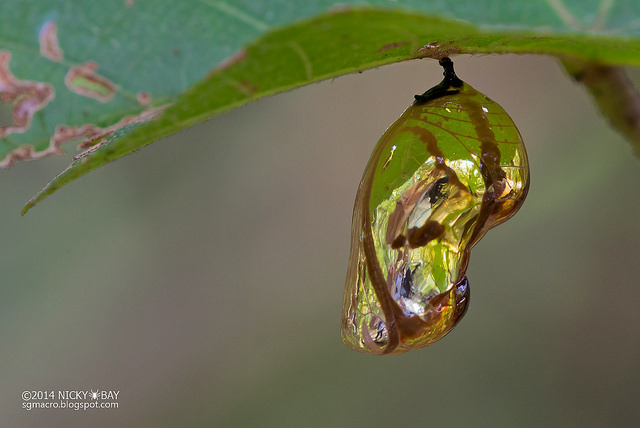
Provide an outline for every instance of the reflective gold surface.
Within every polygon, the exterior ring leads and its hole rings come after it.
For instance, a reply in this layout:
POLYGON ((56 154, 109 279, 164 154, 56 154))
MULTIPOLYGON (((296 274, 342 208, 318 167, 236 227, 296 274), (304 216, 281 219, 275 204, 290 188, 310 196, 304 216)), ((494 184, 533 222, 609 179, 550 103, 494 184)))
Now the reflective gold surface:
POLYGON ((462 317, 468 304, 469 290, 465 274, 470 250, 487 230, 512 216, 523 203, 529 184, 529 172, 525 148, 515 124, 500 106, 457 78, 449 61, 444 81, 418 98, 381 137, 366 168, 357 194, 353 217, 351 250, 344 297, 342 329, 343 342, 354 350, 377 354, 394 354, 427 346, 444 336, 462 317))

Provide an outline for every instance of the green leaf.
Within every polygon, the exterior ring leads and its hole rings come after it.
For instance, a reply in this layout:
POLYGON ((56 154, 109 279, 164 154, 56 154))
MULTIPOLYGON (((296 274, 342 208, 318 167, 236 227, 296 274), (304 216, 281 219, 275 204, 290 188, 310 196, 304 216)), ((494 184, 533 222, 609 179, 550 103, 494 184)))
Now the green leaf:
POLYGON ((105 144, 68 168, 30 202, 28 208, 69 181, 167 135, 250 101, 320 80, 412 58, 439 57, 461 53, 542 53, 613 65, 640 65, 640 4, 634 1, 535 2, 506 0, 415 1, 344 1, 314 0, 297 4, 285 0, 201 1, 129 0, 96 2, 55 0, 45 2, 6 0, 0 4, 0 50, 11 59, 0 66, 0 84, 4 83, 3 98, 15 108, 22 97, 7 98, 8 87, 26 95, 38 84, 52 89, 53 94, 40 93, 40 104, 32 102, 18 106, 33 119, 17 129, 0 133, 0 157, 7 165, 13 160, 33 158, 58 151, 61 144, 74 140, 105 144), (121 127, 151 118, 150 109, 167 107, 161 116, 124 137, 100 140, 121 127), (52 38, 43 38, 45 48, 42 53, 38 35, 50 34, 54 23, 62 55, 57 57, 52 38), (7 82, 8 71, 16 79, 7 82))

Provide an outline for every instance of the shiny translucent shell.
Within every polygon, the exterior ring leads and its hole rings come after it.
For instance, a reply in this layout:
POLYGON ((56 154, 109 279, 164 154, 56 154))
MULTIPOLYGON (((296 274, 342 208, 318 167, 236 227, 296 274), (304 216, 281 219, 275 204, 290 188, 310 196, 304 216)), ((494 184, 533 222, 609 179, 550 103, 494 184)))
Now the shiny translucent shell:
POLYGON ((441 84, 419 97, 385 133, 377 144, 365 170, 357 193, 353 216, 351 248, 343 305, 342 336, 344 343, 354 350, 375 354, 396 354, 426 346, 440 339, 452 329, 465 313, 469 300, 469 285, 465 274, 471 249, 488 230, 512 216, 523 203, 529 184, 529 171, 525 147, 515 124, 500 106, 456 77, 451 64, 449 74, 441 84))

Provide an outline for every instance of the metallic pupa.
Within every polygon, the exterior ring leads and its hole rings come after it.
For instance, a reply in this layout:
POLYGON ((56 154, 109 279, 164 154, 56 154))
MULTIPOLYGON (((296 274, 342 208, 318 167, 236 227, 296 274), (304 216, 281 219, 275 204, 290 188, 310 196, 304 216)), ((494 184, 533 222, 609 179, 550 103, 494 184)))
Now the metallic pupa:
POLYGON ((489 229, 505 221, 517 212, 524 201, 529 187, 529 170, 525 147, 515 124, 500 106, 459 79, 455 74, 451 60, 445 58, 439 61, 444 70, 444 81, 422 94, 415 96, 415 102, 389 127, 375 147, 364 173, 357 193, 353 215, 351 249, 343 302, 342 337, 345 344, 356 351, 385 355, 401 353, 427 346, 445 336, 463 317, 469 302, 469 285, 465 275, 471 249, 489 229))

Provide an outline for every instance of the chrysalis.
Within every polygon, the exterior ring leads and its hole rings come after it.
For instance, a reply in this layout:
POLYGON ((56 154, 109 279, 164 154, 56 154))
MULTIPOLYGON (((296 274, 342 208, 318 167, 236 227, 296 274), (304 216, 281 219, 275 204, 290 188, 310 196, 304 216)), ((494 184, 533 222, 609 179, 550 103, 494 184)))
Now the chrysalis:
POLYGON ((342 337, 345 344, 356 351, 377 354, 396 354, 427 346, 445 336, 465 314, 469 301, 469 285, 465 275, 471 249, 488 230, 513 216, 523 203, 529 187, 529 171, 525 147, 515 124, 500 106, 459 79, 455 74, 452 61, 445 57, 439 63, 444 69, 444 81, 422 94, 415 96, 415 101, 385 133, 377 144, 365 170, 357 193, 353 215, 351 249, 343 304, 342 337))

